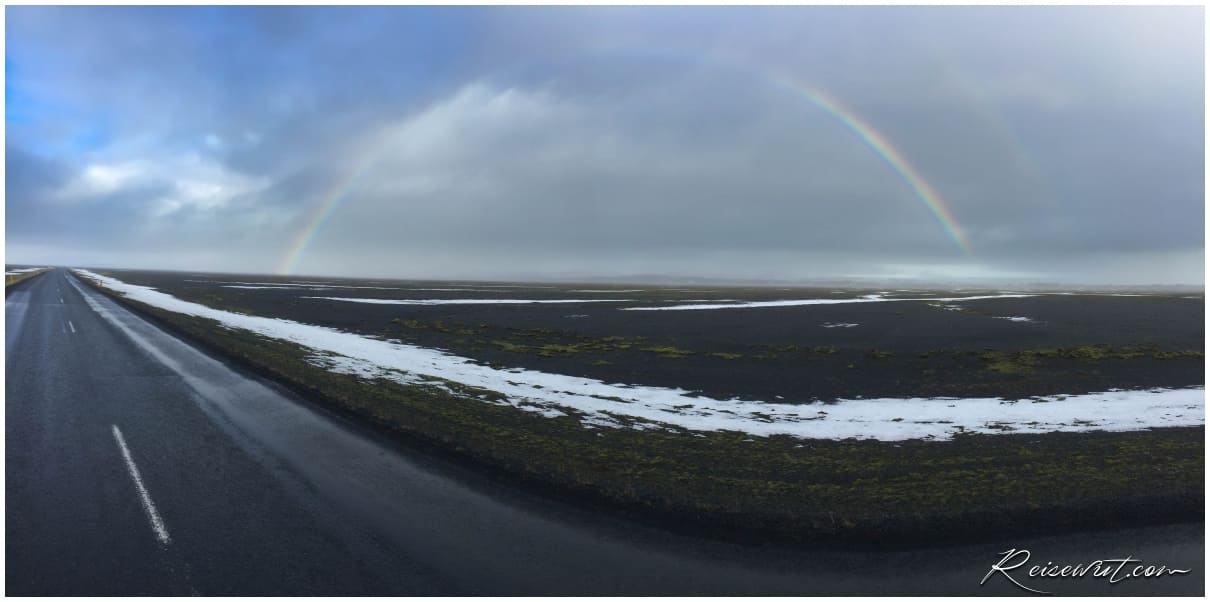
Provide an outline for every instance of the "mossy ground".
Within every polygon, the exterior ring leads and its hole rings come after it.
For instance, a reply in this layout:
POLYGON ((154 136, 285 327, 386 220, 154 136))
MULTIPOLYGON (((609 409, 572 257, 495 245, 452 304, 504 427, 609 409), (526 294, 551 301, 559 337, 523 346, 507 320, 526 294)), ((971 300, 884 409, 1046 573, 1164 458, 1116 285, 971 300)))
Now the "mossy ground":
MULTIPOLYGON (((1092 527, 1132 526, 1202 518, 1204 500, 1204 427, 1117 433, 1058 433, 1043 435, 961 435, 949 442, 924 441, 804 440, 786 436, 754 437, 745 433, 585 428, 575 416, 547 418, 513 408, 464 398, 430 387, 405 387, 385 380, 369 381, 325 370, 306 361, 309 352, 295 345, 221 327, 215 322, 174 314, 119 298, 122 302, 202 344, 318 400, 373 423, 404 438, 540 487, 661 521, 726 535, 819 541, 931 543, 1092 527)), ((621 337, 560 347, 537 342, 515 352, 573 354, 589 346, 628 347, 676 362, 680 350, 621 337)), ((768 353, 829 357, 836 351, 825 348, 768 349, 768 353)), ((507 348, 518 343, 496 340, 484 343, 507 348)), ((1041 361, 1047 354, 1026 354, 1041 361)), ((443 325, 465 331, 474 327, 443 325)))
POLYGON ((980 355, 988 370, 1006 374, 1017 374, 1030 373, 1047 365, 1063 365, 1062 360, 1075 360, 1091 366, 1109 360, 1136 360, 1140 359, 1169 360, 1186 359, 1199 361, 1204 360, 1204 352, 1200 350, 1165 350, 1155 345, 1120 346, 1102 345, 1086 345, 1066 348, 1048 348, 1005 351, 990 351, 980 355))

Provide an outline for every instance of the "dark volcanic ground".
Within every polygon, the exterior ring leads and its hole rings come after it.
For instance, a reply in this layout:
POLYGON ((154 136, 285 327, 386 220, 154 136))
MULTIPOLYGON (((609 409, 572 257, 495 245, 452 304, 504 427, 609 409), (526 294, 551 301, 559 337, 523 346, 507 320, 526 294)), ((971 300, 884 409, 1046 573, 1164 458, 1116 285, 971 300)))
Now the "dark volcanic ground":
POLYGON ((528 285, 244 276, 155 272, 111 271, 116 277, 214 307, 293 320, 436 348, 497 365, 521 367, 624 383, 686 388, 719 398, 737 397, 789 402, 864 397, 950 396, 1025 396, 1155 387, 1204 386, 1204 297, 1186 292, 1132 296, 1104 294, 1057 295, 951 302, 907 301, 692 311, 619 311, 623 307, 668 305, 703 300, 758 300, 848 298, 882 292, 892 298, 959 297, 1000 293, 992 290, 920 291, 582 285, 528 285), (308 298, 314 296, 392 299, 626 299, 620 302, 510 305, 378 305, 308 298), (331 288, 234 288, 264 283, 331 288), (998 316, 1025 316, 1032 322, 1012 322, 998 316), (830 323, 856 323, 855 327, 824 327, 830 323))

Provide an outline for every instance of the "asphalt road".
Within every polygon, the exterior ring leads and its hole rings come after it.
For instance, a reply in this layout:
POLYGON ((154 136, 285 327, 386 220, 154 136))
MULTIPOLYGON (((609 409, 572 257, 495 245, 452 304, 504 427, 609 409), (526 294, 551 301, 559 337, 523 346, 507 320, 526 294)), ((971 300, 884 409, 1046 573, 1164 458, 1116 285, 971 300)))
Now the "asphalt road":
POLYGON ((1006 547, 1031 548, 1035 561, 1083 562, 1129 554, 1146 562, 1194 570, 1191 574, 1111 585, 1092 579, 1045 583, 1060 593, 1202 593, 1205 530, 1198 524, 890 553, 731 545, 669 533, 575 508, 404 449, 372 431, 323 410, 273 384, 248 375, 178 339, 87 288, 61 269, 20 284, 6 299, 5 407, 6 595, 207 594, 531 594, 669 594, 1024 593, 999 576, 980 588, 979 581, 1006 547))

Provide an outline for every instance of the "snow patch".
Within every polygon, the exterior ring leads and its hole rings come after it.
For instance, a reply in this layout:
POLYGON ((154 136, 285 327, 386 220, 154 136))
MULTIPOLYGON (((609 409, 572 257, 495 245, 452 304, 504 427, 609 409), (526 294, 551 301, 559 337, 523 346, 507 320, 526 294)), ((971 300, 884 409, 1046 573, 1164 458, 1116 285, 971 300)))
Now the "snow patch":
POLYGON ((6 275, 17 275, 36 271, 41 270, 50 269, 43 267, 33 267, 31 268, 17 268, 6 270, 6 275))
POLYGON ((577 303, 620 302, 633 301, 629 299, 391 299, 355 298, 316 296, 304 296, 300 298, 313 299, 319 299, 368 304, 424 305, 479 305, 502 304, 554 304, 577 303))
POLYGON ((643 292, 645 289, 625 289, 621 290, 611 289, 572 289, 565 292, 578 293, 630 293, 643 292))
POLYGON ((1020 298, 1036 296, 1031 294, 1010 294, 939 298, 887 298, 878 293, 855 298, 835 299, 800 299, 744 302, 735 303, 696 304, 649 307, 628 307, 619 309, 630 311, 703 310, 780 307, 880 302, 923 301, 945 302, 1008 298, 1020 298))

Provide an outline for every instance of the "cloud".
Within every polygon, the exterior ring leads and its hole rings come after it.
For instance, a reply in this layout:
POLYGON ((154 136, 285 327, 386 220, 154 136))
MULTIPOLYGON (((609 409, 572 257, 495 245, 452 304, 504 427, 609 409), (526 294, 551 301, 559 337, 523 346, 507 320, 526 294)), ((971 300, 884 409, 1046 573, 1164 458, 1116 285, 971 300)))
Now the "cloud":
POLYGON ((84 167, 59 193, 64 198, 74 200, 87 200, 111 194, 128 186, 133 182, 143 179, 146 168, 138 162, 130 162, 122 164, 94 164, 84 167))
POLYGON ((11 260, 110 258, 114 263, 197 269, 272 271, 328 202, 338 203, 297 264, 305 272, 478 277, 647 273, 800 278, 901 268, 906 273, 1082 276, 1094 272, 1109 280, 1147 278, 1149 261, 1180 261, 1164 278, 1193 274, 1204 254, 1203 52, 1200 10, 862 7, 666 8, 99 8, 17 7, 8 12, 7 249, 11 260), (862 137, 784 82, 793 80, 827 90, 867 122, 933 185, 972 241, 974 256, 965 256, 903 178, 862 137))
POLYGON ((68 203, 106 203, 137 191, 156 191, 144 200, 144 209, 149 211, 148 217, 155 221, 183 211, 220 211, 236 200, 257 194, 267 186, 265 178, 254 178, 228 169, 217 162, 192 154, 177 157, 144 159, 110 163, 99 162, 87 164, 52 195, 55 199, 68 203))

